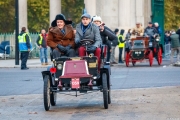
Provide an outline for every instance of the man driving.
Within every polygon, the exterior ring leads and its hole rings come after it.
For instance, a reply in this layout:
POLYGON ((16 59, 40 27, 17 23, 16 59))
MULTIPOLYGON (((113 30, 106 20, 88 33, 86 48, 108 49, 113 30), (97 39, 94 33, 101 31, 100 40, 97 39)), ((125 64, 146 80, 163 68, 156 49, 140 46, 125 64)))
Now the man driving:
POLYGON ((156 33, 157 33, 156 29, 152 26, 152 22, 149 22, 148 27, 147 26, 144 33, 144 37, 145 36, 150 38, 150 41, 155 38, 156 33))
POLYGON ((144 30, 140 23, 138 22, 137 21, 136 26, 137 27, 133 28, 132 33, 134 36, 136 34, 138 36, 143 36, 144 32, 144 30))
POLYGON ((77 24, 76 29, 75 42, 78 47, 79 45, 79 51, 78 49, 79 55, 80 57, 85 56, 86 50, 85 52, 85 47, 81 45, 81 42, 80 41, 84 39, 89 39, 94 41, 92 45, 88 45, 87 49, 87 53, 89 54, 93 53, 98 58, 98 62, 100 62, 100 57, 101 49, 99 48, 102 42, 99 29, 98 26, 97 26, 93 23, 91 23, 91 16, 88 14, 86 13, 81 16, 81 23, 77 24))

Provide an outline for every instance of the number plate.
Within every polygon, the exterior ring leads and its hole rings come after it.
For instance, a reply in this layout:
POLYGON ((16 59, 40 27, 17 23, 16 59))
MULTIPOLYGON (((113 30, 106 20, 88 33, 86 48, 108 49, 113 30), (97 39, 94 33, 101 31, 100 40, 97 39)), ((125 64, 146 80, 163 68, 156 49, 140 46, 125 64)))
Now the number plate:
POLYGON ((72 78, 71 81, 71 88, 76 89, 80 88, 80 82, 79 78, 72 78))

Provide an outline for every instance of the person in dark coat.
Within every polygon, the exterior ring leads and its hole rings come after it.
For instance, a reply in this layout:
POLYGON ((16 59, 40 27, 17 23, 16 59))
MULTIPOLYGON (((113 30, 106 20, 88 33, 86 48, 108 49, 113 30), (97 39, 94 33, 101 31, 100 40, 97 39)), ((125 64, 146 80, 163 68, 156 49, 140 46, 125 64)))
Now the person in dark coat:
MULTIPOLYGON (((110 60, 111 64, 118 64, 115 59, 115 49, 118 44, 118 37, 115 38, 117 39, 112 40, 111 43, 111 47, 112 51, 111 49, 111 55, 110 60)), ((117 27, 114 31, 115 35, 118 36, 119 30, 117 27)))
POLYGON ((57 14, 55 20, 51 23, 51 27, 49 29, 47 40, 47 45, 53 49, 53 58, 57 58, 62 56, 73 57, 75 56, 75 49, 74 51, 75 43, 75 39, 74 31, 71 24, 72 24, 72 21, 70 21, 66 20, 64 15, 62 14, 57 14))
POLYGON ((102 41, 102 43, 107 45, 108 47, 107 53, 107 57, 106 61, 109 62, 110 62, 110 57, 112 49, 111 45, 111 41, 116 40, 117 40, 117 36, 115 35, 113 31, 106 26, 104 25, 106 24, 102 23, 102 21, 101 17, 96 15, 96 17, 95 15, 92 19, 93 23, 97 25, 99 28, 102 41))
POLYGON ((175 51, 176 51, 177 55, 177 61, 179 61, 180 59, 180 48, 179 35, 177 34, 176 33, 174 29, 170 31, 172 31, 170 38, 171 38, 171 63, 173 63, 173 59, 175 51))
POLYGON ((164 43, 165 45, 170 43, 170 35, 169 31, 166 31, 165 34, 164 39, 164 43))
POLYGON ((177 35, 178 33, 179 37, 179 42, 180 40, 180 25, 179 28, 176 32, 177 35))
POLYGON ((27 60, 28 60, 29 53, 32 48, 30 36, 26 33, 26 28, 24 27, 22 27, 22 30, 18 37, 19 45, 19 50, 21 53, 21 70, 25 70, 29 69, 26 64, 27 64, 27 60))

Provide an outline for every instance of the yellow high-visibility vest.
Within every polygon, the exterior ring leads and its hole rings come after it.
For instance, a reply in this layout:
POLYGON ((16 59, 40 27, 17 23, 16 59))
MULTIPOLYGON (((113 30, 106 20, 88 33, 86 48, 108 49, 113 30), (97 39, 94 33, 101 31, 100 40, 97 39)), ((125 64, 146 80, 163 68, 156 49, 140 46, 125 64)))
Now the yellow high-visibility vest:
POLYGON ((122 48, 126 45, 125 44, 120 42, 120 38, 121 36, 123 41, 124 40, 124 36, 122 35, 118 35, 118 39, 119 43, 118 47, 122 48))
POLYGON ((41 45, 42 45, 42 41, 43 39, 41 34, 39 34, 40 38, 39 42, 37 42, 41 45))

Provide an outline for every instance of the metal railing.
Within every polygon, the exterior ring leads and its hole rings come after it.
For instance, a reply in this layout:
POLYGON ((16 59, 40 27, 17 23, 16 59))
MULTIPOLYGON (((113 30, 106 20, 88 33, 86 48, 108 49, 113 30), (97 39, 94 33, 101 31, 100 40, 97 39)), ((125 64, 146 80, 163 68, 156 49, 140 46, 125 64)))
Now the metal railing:
POLYGON ((170 59, 171 53, 171 44, 165 44, 164 47, 164 58, 166 59, 170 59))
MULTIPOLYGON (((12 47, 10 48, 14 50, 9 52, 11 53, 9 54, 10 58, 15 58, 15 34, 13 33, 2 33, 4 34, 0 33, 0 43, 3 41, 10 41, 10 45, 5 48, 6 50, 8 47, 12 47)), ((36 44, 36 41, 38 37, 39 33, 29 33, 30 38, 31 36, 31 41, 33 49, 30 53, 31 57, 30 55, 30 58, 38 58, 39 56, 39 50, 36 44)), ((7 58, 7 55, 6 52, 4 56, 6 56, 5 59, 7 58)), ((50 53, 50 49, 48 49, 48 53, 50 53)))

